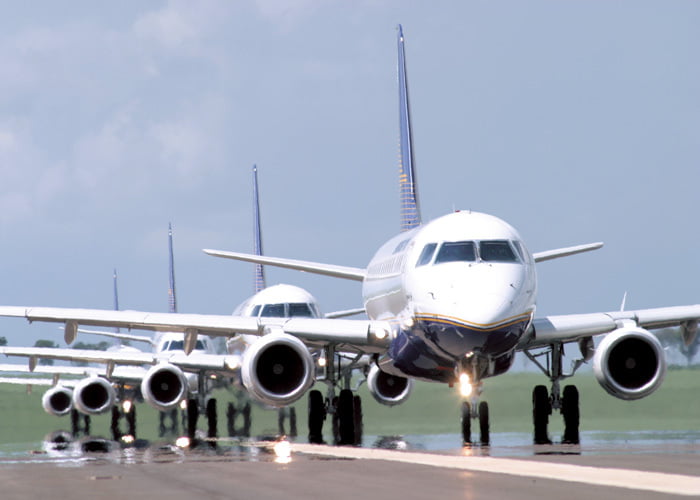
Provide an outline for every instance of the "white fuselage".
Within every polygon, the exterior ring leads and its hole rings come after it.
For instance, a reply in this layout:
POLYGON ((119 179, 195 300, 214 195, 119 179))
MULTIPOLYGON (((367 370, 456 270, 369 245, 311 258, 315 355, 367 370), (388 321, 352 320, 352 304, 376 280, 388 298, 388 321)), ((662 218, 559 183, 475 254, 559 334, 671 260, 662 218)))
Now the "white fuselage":
POLYGON ((536 290, 536 277, 533 258, 512 226, 493 216, 472 212, 455 212, 396 236, 380 248, 369 264, 363 286, 363 301, 370 319, 387 320, 395 324, 396 335, 383 368, 397 368, 405 374, 430 379, 446 379, 439 373, 449 371, 462 357, 476 355, 489 360, 512 354, 516 344, 531 322, 535 310, 536 290))

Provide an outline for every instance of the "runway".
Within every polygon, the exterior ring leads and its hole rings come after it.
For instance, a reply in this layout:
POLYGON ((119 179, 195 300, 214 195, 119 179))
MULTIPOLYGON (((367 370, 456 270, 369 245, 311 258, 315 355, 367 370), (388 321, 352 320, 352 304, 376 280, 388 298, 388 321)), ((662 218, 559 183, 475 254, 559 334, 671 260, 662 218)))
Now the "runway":
POLYGON ((204 443, 194 448, 181 448, 167 443, 125 448, 111 441, 86 439, 54 448, 3 450, 0 455, 1 498, 34 498, 64 495, 76 500, 102 498, 132 498, 136 495, 166 497, 170 499, 215 498, 307 498, 329 496, 334 500, 361 496, 397 498, 426 498, 430 497, 482 499, 505 498, 541 499, 642 498, 700 498, 700 436, 696 433, 650 433, 655 438, 634 440, 623 434, 618 439, 594 440, 586 433, 581 446, 538 446, 518 441, 518 435, 495 435, 492 447, 450 448, 438 449, 444 437, 420 436, 410 438, 368 437, 377 446, 341 447, 288 442, 263 442, 220 440, 215 449, 204 443), (515 440, 511 446, 502 445, 508 437, 515 440))

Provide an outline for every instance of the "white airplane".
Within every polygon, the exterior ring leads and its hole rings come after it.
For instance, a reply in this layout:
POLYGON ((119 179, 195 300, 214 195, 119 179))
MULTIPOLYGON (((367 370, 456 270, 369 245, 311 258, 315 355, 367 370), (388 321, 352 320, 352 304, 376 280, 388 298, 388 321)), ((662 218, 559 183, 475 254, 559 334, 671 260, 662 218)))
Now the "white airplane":
MULTIPOLYGON (((298 400, 313 386, 316 374, 312 350, 322 349, 329 361, 337 351, 371 355, 374 362, 368 374, 368 386, 387 400, 403 401, 412 378, 451 384, 461 383, 465 395, 462 423, 463 442, 471 442, 471 418, 478 418, 482 443, 489 443, 489 419, 487 402, 479 400, 483 379, 507 372, 520 349, 537 361, 540 355, 548 357, 547 364, 538 363, 552 383, 551 392, 539 385, 533 391, 534 442, 549 442, 547 423, 553 408, 564 413, 566 442, 578 442, 578 392, 573 385, 560 390, 560 382, 572 373, 562 372, 563 345, 577 341, 583 361, 593 359, 597 379, 610 394, 623 399, 637 399, 652 393, 663 381, 666 367, 662 346, 648 329, 680 324, 685 336, 694 336, 700 316, 700 305, 557 316, 535 317, 536 287, 535 263, 600 248, 599 243, 531 253, 513 227, 494 216, 468 211, 452 213, 421 225, 414 179, 413 154, 405 70, 404 39, 400 26, 398 36, 401 143, 401 175, 404 231, 381 246, 365 269, 229 252, 206 250, 209 254, 267 265, 274 265, 362 282, 363 300, 369 319, 285 318, 157 313, 130 311, 0 306, 0 315, 64 324, 65 339, 70 345, 80 325, 183 332, 185 352, 192 352, 200 335, 232 337, 243 333, 258 336, 240 359, 243 382, 250 393, 267 404, 283 406, 298 400), (592 337, 605 335, 595 350, 592 337)), ((359 422, 353 395, 347 388, 341 390, 336 409, 341 432, 349 443, 359 422)), ((318 390, 309 392, 309 431, 322 425, 327 406, 318 390)), ((327 376, 334 388, 338 372, 331 362, 327 368, 327 376)))

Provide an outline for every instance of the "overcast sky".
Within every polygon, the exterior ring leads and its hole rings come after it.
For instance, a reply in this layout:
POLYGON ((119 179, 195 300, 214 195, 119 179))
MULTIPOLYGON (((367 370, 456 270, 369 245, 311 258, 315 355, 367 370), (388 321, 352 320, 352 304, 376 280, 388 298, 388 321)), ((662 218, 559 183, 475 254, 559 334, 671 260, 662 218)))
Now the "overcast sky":
MULTIPOLYGON (((265 254, 363 267, 381 243, 398 231, 396 24, 404 24, 420 198, 425 221, 460 207, 495 214, 517 227, 532 252, 602 240, 606 246, 598 252, 540 264, 539 314, 559 314, 617 309, 626 290, 630 309, 700 303, 698 252, 700 245, 698 190, 700 150, 700 3, 693 1, 378 1, 248 1, 0 2, 0 304, 112 308, 112 268, 118 268, 121 308, 167 312, 167 225, 174 223, 179 311, 227 314, 253 291, 253 265, 207 257, 201 248, 252 251, 251 166, 259 165, 265 254)), ((360 305, 360 284, 268 267, 268 284, 283 282, 302 285, 317 297, 324 312, 360 305)), ((32 345, 37 338, 63 339, 56 327, 0 318, 0 335, 19 345, 32 345)))

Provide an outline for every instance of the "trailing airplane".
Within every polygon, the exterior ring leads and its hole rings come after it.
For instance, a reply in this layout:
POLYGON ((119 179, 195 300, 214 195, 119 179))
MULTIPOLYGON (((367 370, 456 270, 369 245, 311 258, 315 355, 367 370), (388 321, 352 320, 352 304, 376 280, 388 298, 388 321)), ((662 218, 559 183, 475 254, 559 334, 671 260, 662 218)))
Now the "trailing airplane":
MULTIPOLYGON (((516 230, 506 222, 491 215, 468 211, 454 212, 422 224, 416 192, 403 34, 399 25, 398 37, 401 152, 402 232, 380 247, 366 268, 352 267, 205 249, 211 255, 267 265, 273 265, 362 282, 362 299, 369 319, 359 320, 306 317, 279 318, 266 316, 170 314, 130 311, 0 306, 0 315, 39 321, 63 323, 66 343, 73 342, 79 325, 183 332, 185 354, 193 350, 200 335, 231 337, 248 334, 258 336, 235 362, 239 362, 244 385, 253 396, 269 405, 286 406, 309 394, 309 435, 318 436, 327 412, 335 413, 342 442, 355 443, 355 432, 362 422, 356 398, 335 362, 326 363, 324 378, 329 387, 326 398, 317 390, 310 390, 316 379, 315 352, 321 352, 325 360, 335 360, 337 352, 354 353, 356 361, 366 355, 373 360, 367 371, 368 387, 379 401, 399 403, 406 399, 413 379, 460 385, 464 399, 462 407, 462 438, 465 444, 472 441, 471 420, 478 419, 481 443, 488 444, 490 428, 488 404, 480 399, 484 379, 508 372, 517 351, 524 351, 542 370, 551 382, 551 389, 539 384, 533 391, 534 442, 549 443, 548 422, 553 409, 562 412, 565 424, 564 442, 579 442, 579 400, 576 386, 561 387, 561 382, 584 362, 592 359, 597 380, 611 395, 624 399, 637 399, 652 393, 662 382, 667 368, 662 347, 648 329, 679 325, 686 336, 694 336, 700 316, 700 305, 568 315, 535 317, 536 263, 601 248, 599 243, 531 253, 516 230), (582 356, 569 374, 562 369, 563 345, 577 342, 582 356), (600 345, 594 348, 593 336, 603 335, 600 345)), ((178 377, 166 378, 165 387, 174 391, 178 377)))

